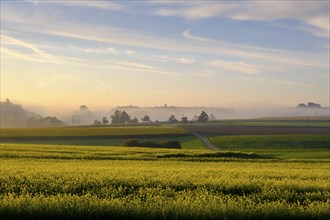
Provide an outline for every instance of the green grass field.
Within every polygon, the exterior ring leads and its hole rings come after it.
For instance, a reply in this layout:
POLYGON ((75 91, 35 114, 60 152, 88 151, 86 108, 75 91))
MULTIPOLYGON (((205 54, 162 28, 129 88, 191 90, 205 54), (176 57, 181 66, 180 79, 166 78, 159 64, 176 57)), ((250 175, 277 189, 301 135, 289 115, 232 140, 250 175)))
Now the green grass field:
POLYGON ((33 145, 1 144, 0 161, 0 219, 169 219, 327 219, 330 215, 330 185, 329 163, 319 162, 307 162, 281 161, 270 159, 245 159, 233 157, 225 154, 219 157, 219 152, 204 150, 186 150, 110 147, 33 145))
POLYGON ((260 135, 226 136, 209 137, 210 141, 221 149, 228 150, 249 152, 253 152, 262 155, 266 155, 275 157, 283 159, 310 160, 312 159, 317 160, 323 160, 330 161, 330 135, 322 134, 306 134, 302 135, 260 135))
POLYGON ((205 146, 194 136, 189 134, 186 129, 172 126, 116 126, 112 127, 72 127, 50 128, 35 128, 13 129, 0 129, 1 143, 8 143, 32 144, 45 145, 67 145, 90 146, 121 146, 124 141, 134 138, 140 141, 148 140, 157 142, 169 140, 176 140, 180 142, 183 149, 205 149, 205 146))
POLYGON ((3 138, 28 137, 92 137, 100 137, 104 136, 109 137, 119 136, 123 137, 128 136, 140 136, 163 135, 183 135, 188 134, 188 131, 183 128, 176 127, 170 126, 133 126, 93 127, 64 127, 42 128, 14 128, 0 129, 0 137, 3 138))
POLYGON ((282 118, 268 118, 252 119, 230 120, 220 120, 210 121, 209 123, 205 124, 200 124, 201 126, 206 125, 227 126, 281 126, 308 127, 330 127, 330 121, 329 117, 312 117, 309 119, 302 117, 295 117, 289 118, 286 117, 282 118))

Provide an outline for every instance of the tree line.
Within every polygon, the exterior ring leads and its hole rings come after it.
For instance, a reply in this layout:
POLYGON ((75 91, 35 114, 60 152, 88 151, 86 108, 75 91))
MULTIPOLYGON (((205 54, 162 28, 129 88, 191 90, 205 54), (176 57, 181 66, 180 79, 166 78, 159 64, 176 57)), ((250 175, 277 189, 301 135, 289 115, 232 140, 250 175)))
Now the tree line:
MULTIPOLYGON (((139 119, 135 117, 132 120, 132 117, 125 111, 116 110, 109 118, 111 119, 111 124, 115 125, 116 124, 137 124, 139 123, 139 119)), ((200 115, 193 118, 193 121, 196 121, 200 123, 205 123, 209 121, 210 120, 215 120, 215 118, 213 114, 209 115, 204 111, 202 111, 200 115)), ((177 123, 187 124, 188 123, 188 119, 186 116, 182 116, 181 121, 177 120, 174 115, 171 115, 168 120, 168 123, 176 124, 177 123)), ((95 120, 93 124, 94 126, 106 125, 110 123, 108 117, 104 116, 103 118, 102 116, 102 120, 95 120)), ((141 119, 142 124, 143 123, 150 123, 152 122, 149 116, 148 115, 144 115, 141 119)), ((157 119, 155 122, 158 123, 157 119)))

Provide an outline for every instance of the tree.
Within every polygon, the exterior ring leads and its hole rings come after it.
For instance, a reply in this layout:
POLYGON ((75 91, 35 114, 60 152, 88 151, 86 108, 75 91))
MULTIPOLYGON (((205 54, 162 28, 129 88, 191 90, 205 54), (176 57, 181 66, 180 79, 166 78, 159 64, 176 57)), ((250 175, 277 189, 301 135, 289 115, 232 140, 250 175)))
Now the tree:
POLYGON ((102 120, 102 124, 105 125, 109 123, 109 122, 107 118, 108 117, 103 117, 102 120))
POLYGON ((85 105, 81 105, 79 108, 80 111, 88 111, 88 107, 85 105))
POLYGON ((27 126, 30 127, 56 127, 63 126, 64 124, 64 122, 60 120, 55 117, 52 117, 48 116, 44 118, 39 115, 35 115, 37 116, 32 116, 27 119, 26 122, 27 126))
POLYGON ((141 117, 142 122, 151 122, 150 117, 147 115, 145 115, 142 119, 141 117))
POLYGON ((115 124, 123 124, 130 123, 131 121, 131 116, 125 111, 116 110, 113 115, 111 115, 112 122, 110 123, 115 124))
POLYGON ((120 118, 120 123, 123 124, 128 123, 132 120, 130 120, 130 116, 125 112, 127 111, 123 111, 122 113, 121 111, 120 118))
POLYGON ((138 120, 135 116, 135 118, 131 120, 131 123, 136 124, 140 122, 138 120))
POLYGON ((93 125, 98 126, 102 125, 101 121, 97 120, 95 120, 93 124, 93 125))
POLYGON ((182 124, 187 124, 188 122, 188 118, 185 116, 184 116, 181 118, 182 124))
POLYGON ((216 120, 215 116, 213 115, 215 114, 210 114, 209 120, 212 121, 216 120))
POLYGON ((112 122, 110 123, 113 124, 120 124, 121 112, 122 111, 116 110, 113 115, 111 115, 112 122))
POLYGON ((170 119, 169 117, 169 122, 172 123, 177 123, 178 121, 175 117, 174 115, 171 115, 170 119))
POLYGON ((203 111, 202 112, 200 115, 199 117, 198 115, 198 120, 196 121, 201 122, 203 123, 208 121, 209 119, 209 117, 207 113, 203 111))

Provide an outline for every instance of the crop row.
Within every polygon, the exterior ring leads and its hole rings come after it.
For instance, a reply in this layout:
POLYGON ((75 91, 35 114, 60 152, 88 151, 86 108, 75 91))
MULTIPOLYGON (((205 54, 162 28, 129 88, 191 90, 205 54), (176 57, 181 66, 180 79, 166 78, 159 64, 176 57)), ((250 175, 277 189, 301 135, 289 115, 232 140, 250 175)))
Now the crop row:
POLYGON ((24 159, 2 159, 0 175, 0 212, 3 218, 60 218, 81 218, 81 219, 114 217, 118 218, 197 219, 203 218, 218 219, 224 218, 235 219, 295 218, 306 219, 325 219, 329 217, 330 195, 328 164, 324 163, 272 162, 259 162, 237 161, 215 162, 153 161, 94 160, 24 159))

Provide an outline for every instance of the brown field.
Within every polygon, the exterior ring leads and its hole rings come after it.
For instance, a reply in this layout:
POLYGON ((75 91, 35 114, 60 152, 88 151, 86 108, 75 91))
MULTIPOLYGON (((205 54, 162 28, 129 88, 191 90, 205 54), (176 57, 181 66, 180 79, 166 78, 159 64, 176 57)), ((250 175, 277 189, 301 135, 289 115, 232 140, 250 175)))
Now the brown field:
POLYGON ((257 135, 286 134, 330 134, 330 127, 285 127, 277 126, 279 127, 263 126, 206 126, 208 125, 203 126, 189 125, 185 127, 189 130, 198 133, 203 134, 226 135, 257 135))

